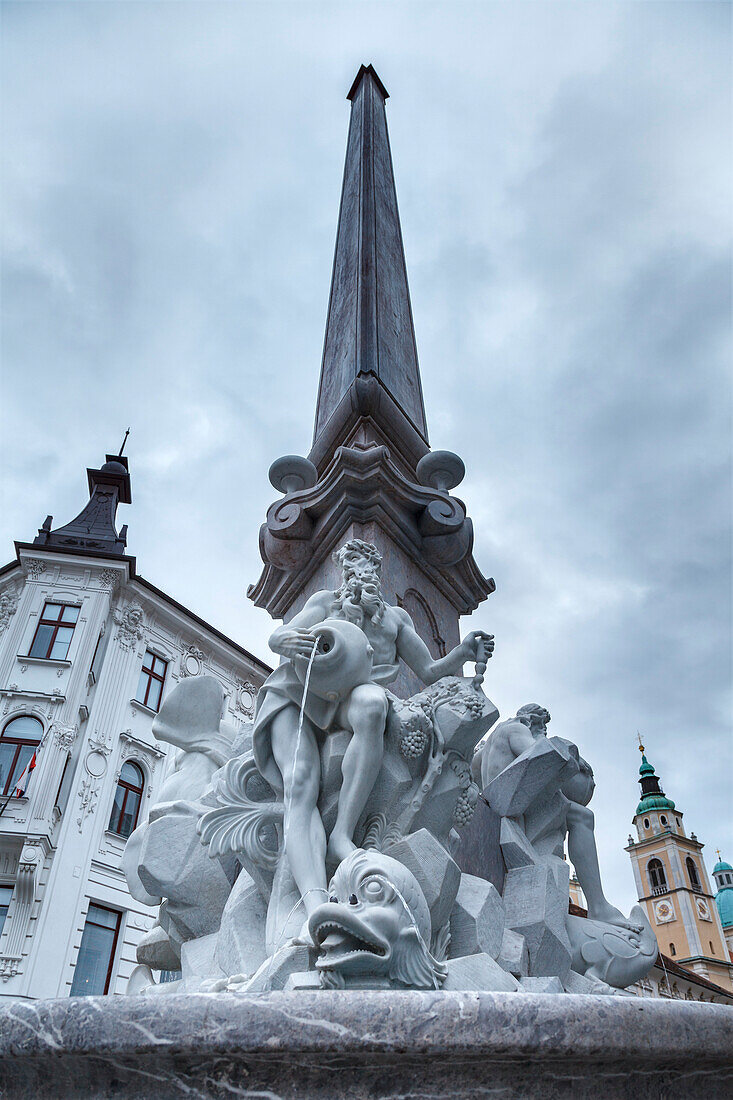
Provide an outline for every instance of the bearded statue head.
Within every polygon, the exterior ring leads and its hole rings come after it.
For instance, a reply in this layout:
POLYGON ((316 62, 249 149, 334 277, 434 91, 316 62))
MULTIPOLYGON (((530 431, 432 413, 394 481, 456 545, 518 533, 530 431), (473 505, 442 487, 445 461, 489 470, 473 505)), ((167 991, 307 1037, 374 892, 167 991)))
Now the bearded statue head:
POLYGON ((381 621, 384 612, 385 604, 381 590, 381 573, 382 557, 376 546, 359 539, 351 539, 333 554, 333 559, 341 568, 343 573, 342 584, 335 594, 339 608, 347 619, 361 626, 365 617, 377 624, 381 621))

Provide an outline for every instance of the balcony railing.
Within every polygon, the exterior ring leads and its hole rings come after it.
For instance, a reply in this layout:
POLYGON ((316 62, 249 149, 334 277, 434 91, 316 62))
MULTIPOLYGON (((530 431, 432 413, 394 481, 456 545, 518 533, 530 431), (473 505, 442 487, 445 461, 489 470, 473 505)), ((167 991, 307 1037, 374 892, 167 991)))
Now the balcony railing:
POLYGON ((659 886, 652 886, 652 896, 658 896, 663 895, 669 892, 666 884, 659 886))

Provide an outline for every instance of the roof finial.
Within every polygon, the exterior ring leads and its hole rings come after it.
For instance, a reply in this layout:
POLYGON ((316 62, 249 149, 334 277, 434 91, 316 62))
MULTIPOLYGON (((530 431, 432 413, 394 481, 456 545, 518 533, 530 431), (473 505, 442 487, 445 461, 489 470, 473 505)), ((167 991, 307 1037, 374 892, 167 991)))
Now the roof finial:
POLYGON ((130 433, 130 428, 128 427, 125 432, 124 438, 118 454, 118 458, 122 456, 127 439, 130 433))
POLYGON ((716 849, 716 853, 718 858, 718 861, 721 862, 722 860, 722 856, 720 850, 721 849, 716 849))
POLYGON ((639 730, 637 728, 637 736, 639 743, 639 750, 643 755, 645 748, 643 744, 642 737, 639 730))

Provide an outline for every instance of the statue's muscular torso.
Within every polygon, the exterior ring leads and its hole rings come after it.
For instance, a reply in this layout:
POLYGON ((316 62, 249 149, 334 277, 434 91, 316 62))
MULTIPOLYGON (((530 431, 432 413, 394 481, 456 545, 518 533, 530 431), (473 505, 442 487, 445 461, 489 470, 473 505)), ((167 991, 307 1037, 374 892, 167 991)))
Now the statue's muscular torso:
MULTIPOLYGON (((366 615, 360 625, 369 640, 374 652, 373 659, 373 682, 385 684, 395 679, 399 670, 398 640, 401 629, 407 623, 412 624, 410 617, 403 609, 385 604, 381 621, 376 623, 366 615)), ((326 618, 347 619, 333 591, 321 591, 311 597, 302 612, 298 616, 298 625, 306 626, 305 617, 310 620, 307 625, 312 626, 326 618)))

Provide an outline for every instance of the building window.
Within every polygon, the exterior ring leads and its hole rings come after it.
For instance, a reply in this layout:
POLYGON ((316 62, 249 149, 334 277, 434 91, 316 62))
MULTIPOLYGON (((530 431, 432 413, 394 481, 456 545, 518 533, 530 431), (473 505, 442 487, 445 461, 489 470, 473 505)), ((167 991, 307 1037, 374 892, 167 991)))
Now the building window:
POLYGON ((89 677, 90 684, 95 684, 98 678, 104 655, 104 650, 103 641, 105 632, 102 630, 99 635, 93 656, 90 668, 89 677))
POLYGON ((644 824, 644 828, 648 830, 650 827, 650 823, 648 818, 645 818, 643 824, 644 824))
POLYGON ((152 710, 157 712, 160 706, 161 696, 168 662, 147 649, 144 659, 137 690, 136 699, 152 710))
POLYGON ((30 716, 22 716, 13 719, 5 726, 0 737, 0 794, 7 795, 12 792, 36 751, 43 734, 43 727, 40 721, 30 716))
POLYGON ((80 608, 76 606, 46 602, 34 636, 29 656, 46 659, 65 660, 67 655, 78 617, 80 608))
POLYGON ((125 838, 129 837, 135 828, 137 823, 144 784, 144 777, 142 771, 138 765, 129 761, 122 767, 115 794, 109 825, 110 830, 125 838))
POLYGON ((653 894, 667 893, 667 888, 666 877, 663 865, 659 859, 653 858, 648 862, 647 869, 650 883, 653 894))
POLYGON ((660 820, 662 825, 667 826, 668 823, 666 818, 665 815, 660 815, 660 820))
POLYGON ((686 864, 691 886, 694 891, 701 892, 701 885, 697 868, 694 861, 690 856, 686 860, 686 864))
POLYGON ((0 885, 0 934, 1 936, 7 915, 14 887, 6 885, 0 885))
POLYGON ((715 954, 715 950, 712 941, 709 941, 710 951, 711 949, 711 954, 715 954))
POLYGON ((670 943, 669 948, 670 953, 671 957, 676 955, 676 951, 674 943, 670 943))
POLYGON ((65 793, 64 784, 66 778, 71 757, 67 754, 64 764, 54 803, 55 808, 62 812, 64 807, 62 804, 62 798, 65 793))
POLYGON ((96 904, 90 904, 84 928, 70 993, 71 996, 95 995, 103 995, 108 992, 111 978, 122 913, 96 904))

